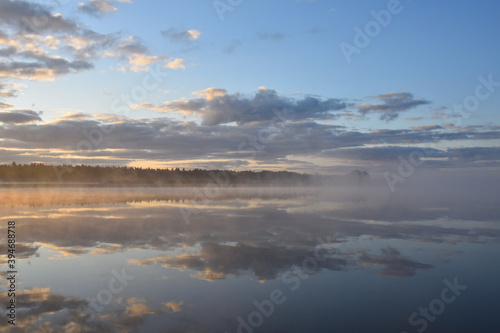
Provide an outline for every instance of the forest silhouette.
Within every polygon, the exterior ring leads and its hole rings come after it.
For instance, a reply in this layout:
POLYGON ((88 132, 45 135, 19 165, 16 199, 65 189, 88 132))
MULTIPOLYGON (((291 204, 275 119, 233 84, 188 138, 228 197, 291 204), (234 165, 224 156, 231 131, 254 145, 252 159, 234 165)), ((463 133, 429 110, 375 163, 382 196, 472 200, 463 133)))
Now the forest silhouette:
POLYGON ((93 186, 202 186, 212 184, 220 186, 308 186, 354 184, 360 185, 370 183, 370 177, 367 172, 356 170, 345 176, 337 176, 301 173, 286 171, 254 171, 248 170, 240 171, 213 169, 215 170, 195 169, 188 170, 177 168, 160 169, 119 166, 61 165, 47 165, 39 163, 23 164, 13 164, 0 164, 0 182, 4 185, 36 184, 40 185, 75 184, 93 186))

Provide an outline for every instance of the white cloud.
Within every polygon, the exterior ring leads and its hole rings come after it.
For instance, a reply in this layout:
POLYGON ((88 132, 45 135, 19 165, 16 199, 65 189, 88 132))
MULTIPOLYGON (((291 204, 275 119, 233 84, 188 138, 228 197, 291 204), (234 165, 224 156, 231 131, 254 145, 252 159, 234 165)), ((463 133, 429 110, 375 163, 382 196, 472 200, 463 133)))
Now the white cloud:
POLYGON ((190 29, 192 30, 188 30, 187 32, 189 36, 189 39, 193 40, 197 40, 201 34, 201 32, 195 29, 190 29))
POLYGON ((185 69, 185 59, 175 58, 176 59, 168 60, 167 59, 165 66, 166 68, 175 69, 185 69))
POLYGON ((118 2, 130 4, 133 2, 130 0, 90 0, 86 3, 82 2, 78 3, 78 9, 84 13, 94 16, 99 16, 105 13, 115 12, 119 9, 113 5, 118 2))

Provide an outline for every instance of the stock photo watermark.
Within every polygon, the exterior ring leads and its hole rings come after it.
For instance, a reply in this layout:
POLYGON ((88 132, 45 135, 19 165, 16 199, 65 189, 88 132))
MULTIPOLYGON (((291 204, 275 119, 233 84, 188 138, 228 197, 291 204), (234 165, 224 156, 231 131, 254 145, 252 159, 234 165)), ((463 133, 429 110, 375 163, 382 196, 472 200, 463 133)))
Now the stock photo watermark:
POLYGON ((353 38, 352 44, 345 42, 341 42, 339 45, 341 51, 348 65, 352 62, 352 56, 355 54, 359 55, 364 48, 368 47, 373 39, 380 35, 383 29, 389 26, 394 16, 401 14, 404 8, 400 0, 389 0, 387 3, 386 8, 378 11, 373 10, 369 13, 373 19, 369 21, 364 25, 363 29, 358 26, 353 27, 355 34, 353 38))
MULTIPOLYGON (((448 279, 443 280, 445 287, 441 290, 440 297, 430 301, 427 307, 419 307, 418 311, 412 313, 408 319, 409 324, 414 327, 418 326, 417 332, 422 333, 427 329, 428 325, 436 320, 445 310, 447 305, 453 304, 456 300, 468 287, 464 285, 459 284, 458 277, 455 277, 452 284, 448 279)), ((401 333, 410 333, 407 331, 401 331, 401 333)))
POLYGON ((7 306, 7 310, 8 324, 16 326, 16 283, 18 280, 17 276, 16 255, 16 234, 15 230, 16 222, 12 220, 7 222, 7 243, 8 247, 7 254, 8 262, 7 260, 8 266, 7 276, 8 286, 7 294, 9 301, 9 305, 7 306))
POLYGON ((234 11, 235 8, 240 5, 245 1, 243 0, 216 0, 212 2, 214 8, 218 16, 221 21, 224 21, 224 16, 226 12, 230 12, 234 11))
POLYGON ((317 237, 318 245, 314 249, 314 254, 302 260, 301 265, 297 270, 287 272, 281 276, 281 281, 287 286, 287 290, 283 290, 278 288, 272 290, 269 294, 268 298, 260 301, 256 299, 251 303, 255 309, 246 315, 236 317, 237 324, 236 333, 253 333, 255 329, 261 327, 264 323, 266 318, 270 318, 274 313, 277 307, 285 303, 288 299, 286 294, 292 293, 298 290, 301 285, 301 281, 306 280, 311 276, 317 273, 319 267, 319 263, 323 262, 327 260, 337 253, 336 249, 330 246, 339 235, 338 233, 333 235, 328 235, 325 240, 321 237, 317 237))
POLYGON ((97 292, 96 297, 91 298, 87 298, 88 303, 88 307, 84 311, 84 315, 88 316, 85 322, 89 323, 95 319, 98 313, 102 312, 104 310, 104 306, 111 304, 115 298, 115 295, 122 293, 127 286, 129 285, 129 281, 133 281, 135 278, 135 276, 127 274, 123 268, 122 268, 120 272, 115 269, 111 269, 111 273, 113 276, 108 282, 107 288, 103 288, 97 292))

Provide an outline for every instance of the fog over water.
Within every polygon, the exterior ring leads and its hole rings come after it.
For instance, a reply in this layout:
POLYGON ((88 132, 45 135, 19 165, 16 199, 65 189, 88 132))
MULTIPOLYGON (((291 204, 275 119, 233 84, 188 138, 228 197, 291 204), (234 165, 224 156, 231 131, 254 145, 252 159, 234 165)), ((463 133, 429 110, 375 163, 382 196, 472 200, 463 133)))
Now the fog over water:
MULTIPOLYGON (((382 178, 374 178, 371 185, 330 188, 0 188, 0 212, 3 220, 16 220, 18 272, 19 331, 33 332, 328 332, 335 329, 341 332, 357 331, 416 332, 425 326, 427 332, 473 331, 494 332, 495 311, 499 306, 497 281, 500 276, 497 260, 500 249, 500 213, 497 185, 486 180, 466 184, 442 178, 426 182, 416 176, 392 192, 382 178), (418 312, 440 296, 447 283, 467 286, 451 303, 433 302, 434 322, 418 312), (472 315, 479 320, 474 323, 466 318, 472 315)), ((8 331, 7 321, 1 321, 1 331, 8 331)), ((1 293, 2 302, 7 300, 6 293, 1 293)))

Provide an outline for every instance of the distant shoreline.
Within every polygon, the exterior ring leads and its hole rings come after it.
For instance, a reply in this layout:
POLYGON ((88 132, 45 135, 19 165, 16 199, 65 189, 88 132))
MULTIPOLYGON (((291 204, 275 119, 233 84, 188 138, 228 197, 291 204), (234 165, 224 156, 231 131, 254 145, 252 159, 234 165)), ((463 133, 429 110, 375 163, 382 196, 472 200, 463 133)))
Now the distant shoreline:
POLYGON ((362 185, 370 183, 370 175, 365 171, 355 170, 344 176, 310 174, 287 171, 274 171, 264 170, 260 171, 244 170, 240 171, 216 169, 212 170, 196 169, 188 170, 177 168, 158 169, 130 167, 78 165, 64 165, 60 166, 39 164, 35 163, 29 164, 17 164, 13 161, 12 165, 0 164, 0 188, 41 187, 96 187, 100 188, 111 187, 123 188, 128 187, 172 188, 187 187, 204 187, 211 186, 232 188, 237 187, 280 187, 287 188, 297 186, 306 187, 311 186, 362 185))

